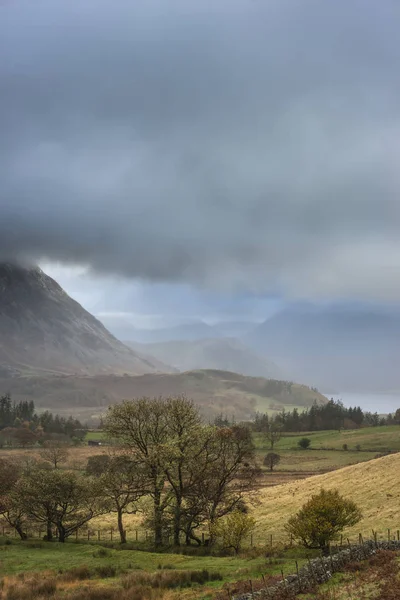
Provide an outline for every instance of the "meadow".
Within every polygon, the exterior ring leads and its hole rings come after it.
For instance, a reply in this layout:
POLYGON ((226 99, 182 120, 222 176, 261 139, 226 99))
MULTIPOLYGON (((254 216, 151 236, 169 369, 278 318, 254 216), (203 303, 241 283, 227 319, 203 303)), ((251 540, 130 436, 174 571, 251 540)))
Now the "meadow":
MULTIPOLYGON (((158 553, 152 551, 152 540, 142 528, 140 514, 125 516, 125 525, 128 532, 128 544, 122 548, 117 542, 115 514, 111 513, 93 520, 90 524, 91 538, 88 544, 86 529, 65 544, 43 542, 35 531, 35 538, 22 543, 10 532, 0 539, 0 563, 3 582, 0 592, 0 600, 34 600, 40 596, 36 590, 46 581, 50 591, 42 596, 52 600, 126 600, 210 600, 216 597, 229 600, 229 589, 234 589, 234 582, 242 581, 244 585, 261 585, 262 578, 277 577, 294 572, 296 559, 300 564, 307 559, 309 551, 292 547, 283 525, 311 496, 322 488, 339 489, 341 494, 354 500, 362 508, 363 518, 357 526, 344 532, 343 543, 357 542, 360 532, 366 540, 372 537, 372 530, 377 531, 379 539, 400 535, 400 480, 397 476, 400 469, 400 427, 387 426, 347 431, 327 431, 284 435, 273 450, 281 455, 281 462, 273 473, 263 468, 254 490, 248 496, 250 511, 257 523, 253 535, 244 542, 244 551, 238 556, 211 556, 203 549, 180 549, 177 553, 170 548, 158 553), (298 442, 303 436, 311 439, 311 449, 299 449, 298 442), (391 454, 374 458, 391 450, 391 454), (111 542, 112 528, 116 534, 111 542), (343 450, 343 444, 347 444, 348 450, 343 450)), ((326 600, 356 597, 356 588, 349 575, 338 575, 313 597, 326 600)), ((70 448, 68 461, 61 467, 83 471, 89 457, 109 451, 107 446, 84 446, 70 448)), ((38 449, 1 449, 0 457, 29 460, 40 457, 38 449)), ((261 434, 253 434, 259 460, 269 451, 269 444, 261 434)), ((85 440, 103 440, 102 431, 90 431, 85 440)))

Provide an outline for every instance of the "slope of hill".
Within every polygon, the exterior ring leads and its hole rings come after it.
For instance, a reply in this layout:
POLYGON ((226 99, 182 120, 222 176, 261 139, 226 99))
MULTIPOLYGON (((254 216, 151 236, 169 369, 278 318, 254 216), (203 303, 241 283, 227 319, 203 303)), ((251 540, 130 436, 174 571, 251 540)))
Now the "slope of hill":
POLYGON ((198 370, 183 373, 171 374, 162 373, 137 376, 102 375, 94 377, 82 376, 32 377, 0 379, 0 394, 9 391, 14 400, 26 399, 34 400, 38 407, 54 409, 60 412, 72 413, 85 418, 100 414, 110 404, 135 397, 185 394, 197 403, 205 417, 210 418, 222 412, 230 417, 235 414, 236 419, 250 419, 256 410, 279 410, 285 407, 302 407, 311 405, 314 401, 325 402, 326 398, 320 394, 311 391, 308 387, 281 381, 246 376, 224 371, 198 370))
POLYGON ((261 324, 243 338, 248 345, 274 360, 292 379, 316 385, 321 389, 341 392, 348 391, 379 391, 400 389, 400 378, 398 366, 398 358, 400 354, 400 315, 394 311, 370 310, 359 308, 342 308, 316 309, 306 305, 285 310, 261 324))
POLYGON ((186 371, 196 369, 213 369, 225 371, 229 371, 251 376, 259 376, 278 379, 281 375, 278 367, 263 357, 258 355, 238 340, 233 338, 215 338, 211 339, 188 341, 183 340, 149 344, 140 344, 125 340, 126 344, 144 355, 150 355, 163 362, 167 362, 174 367, 181 371, 186 371))
POLYGON ((341 494, 353 500, 361 509, 363 513, 363 520, 354 527, 346 531, 345 536, 353 536, 353 541, 358 540, 358 532, 362 533, 365 539, 370 539, 372 528, 387 537, 388 527, 394 531, 399 528, 399 513, 400 479, 394 475, 400 471, 400 453, 399 453, 343 468, 332 472, 277 486, 257 490, 256 506, 254 510, 254 515, 257 521, 257 537, 265 540, 267 533, 273 533, 276 540, 288 539, 283 528, 288 519, 314 494, 318 493, 321 488, 330 489, 338 488, 341 494))
POLYGON ((107 331, 105 327, 79 304, 67 295, 57 283, 38 268, 28 268, 7 264, 0 264, 0 372, 2 376, 15 375, 22 373, 109 373, 113 372, 137 374, 168 370, 168 367, 148 358, 144 358, 123 344, 107 331))

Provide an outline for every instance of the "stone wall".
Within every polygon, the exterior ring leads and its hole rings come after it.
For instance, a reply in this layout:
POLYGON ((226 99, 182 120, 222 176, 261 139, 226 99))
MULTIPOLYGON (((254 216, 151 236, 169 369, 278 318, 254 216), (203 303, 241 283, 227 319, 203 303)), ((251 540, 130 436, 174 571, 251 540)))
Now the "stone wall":
POLYGON ((360 561, 368 558, 373 555, 379 550, 400 550, 400 541, 389 541, 383 542, 368 541, 360 545, 353 545, 330 556, 312 559, 295 574, 287 576, 278 583, 262 590, 249 593, 241 594, 234 596, 232 600, 255 600, 268 599, 272 600, 277 597, 282 597, 282 594, 291 597, 296 594, 309 589, 318 584, 322 584, 328 581, 335 572, 342 571, 345 566, 350 563, 360 561))

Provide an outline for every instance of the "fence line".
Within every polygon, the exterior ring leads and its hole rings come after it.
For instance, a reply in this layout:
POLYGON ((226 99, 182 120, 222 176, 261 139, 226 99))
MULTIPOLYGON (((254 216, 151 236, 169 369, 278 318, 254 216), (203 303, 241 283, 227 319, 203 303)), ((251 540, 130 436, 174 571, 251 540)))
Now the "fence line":
MULTIPOLYGON (((353 544, 358 544, 363 543, 364 537, 367 539, 372 538, 375 542, 382 541, 400 541, 400 530, 395 527, 379 531, 373 529, 369 532, 361 531, 348 537, 341 536, 337 545, 339 548, 353 544)), ((269 533, 263 536, 258 536, 256 541, 253 533, 248 537, 242 547, 247 548, 265 548, 269 549, 280 548, 284 546, 294 546, 294 541, 293 536, 284 534, 269 533)), ((115 542, 119 541, 119 533, 118 529, 113 527, 106 529, 96 529, 88 527, 82 527, 74 532, 69 538, 76 541, 101 542, 115 542)), ((126 539, 127 543, 136 543, 141 544, 154 542, 154 535, 151 531, 141 528, 126 530, 126 539)), ((48 529, 44 527, 36 527, 32 525, 25 528, 24 531, 28 539, 43 539, 48 529)), ((2 537, 11 538, 11 537, 18 538, 19 536, 16 530, 4 524, 0 526, 0 530, 2 537)), ((208 544, 208 532, 202 531, 197 533, 201 541, 203 546, 208 544)), ((173 535, 164 536, 164 543, 171 546, 173 542, 173 535)), ((53 538, 58 539, 58 533, 56 529, 52 529, 53 538)))

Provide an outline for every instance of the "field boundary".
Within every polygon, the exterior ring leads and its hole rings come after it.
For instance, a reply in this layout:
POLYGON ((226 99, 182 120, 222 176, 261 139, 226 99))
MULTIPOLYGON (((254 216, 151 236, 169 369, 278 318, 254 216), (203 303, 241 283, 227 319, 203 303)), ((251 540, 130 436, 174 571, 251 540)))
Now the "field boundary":
POLYGON ((291 598, 297 594, 308 591, 317 585, 325 583, 337 572, 341 571, 343 567, 352 562, 362 561, 374 555, 380 550, 400 551, 400 541, 395 540, 380 542, 375 539, 364 542, 358 545, 351 545, 347 548, 329 556, 312 559, 295 574, 284 577, 282 572, 282 580, 273 585, 257 591, 252 590, 248 593, 240 594, 232 596, 228 588, 226 597, 232 600, 254 600, 258 598, 262 599, 285 598, 283 597, 291 598))

